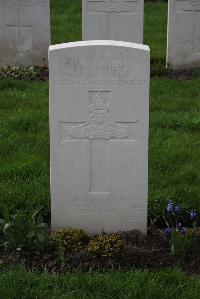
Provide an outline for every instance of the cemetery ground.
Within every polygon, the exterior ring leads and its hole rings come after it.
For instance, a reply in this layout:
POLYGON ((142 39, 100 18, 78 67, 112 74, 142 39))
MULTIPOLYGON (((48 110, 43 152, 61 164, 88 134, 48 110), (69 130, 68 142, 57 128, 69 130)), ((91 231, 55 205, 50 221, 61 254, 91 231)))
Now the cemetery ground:
MULTIPOLYGON (((165 212, 167 202, 171 200, 180 205, 182 210, 181 217, 187 227, 191 224, 187 212, 194 209, 200 212, 200 159, 200 142, 199 138, 200 122, 199 114, 200 106, 200 78, 198 70, 178 73, 172 72, 166 73, 164 69, 166 45, 167 2, 145 2, 145 44, 149 44, 151 49, 151 65, 152 73, 150 95, 150 127, 149 150, 149 225, 153 221, 157 227, 164 228, 163 216, 165 212)), ((10 78, 0 80, 0 103, 1 107, 0 144, 1 183, 0 202, 13 211, 26 208, 30 209, 43 208, 45 220, 49 222, 50 193, 49 170, 49 147, 48 82, 45 74, 42 80, 14 80, 10 78)), ((42 272, 28 271, 23 267, 17 266, 17 258, 11 255, 2 260, 0 279, 0 298, 7 298, 103 298, 199 298, 200 288, 200 281, 198 276, 189 276, 177 270, 162 270, 158 272, 137 271, 125 269, 100 273, 66 273, 59 275, 42 272), (11 261, 11 266, 6 264, 6 259, 11 261)), ((52 43, 81 40, 81 2, 77 1, 53 0, 52 5, 52 43)), ((197 245, 195 258, 186 263, 183 269, 190 273, 200 273, 200 253, 197 245)), ((169 247, 165 242, 162 249, 160 264, 166 266, 178 265, 180 261, 172 262, 169 247)), ((144 245, 143 256, 147 249, 144 245)), ((153 244, 149 240, 149 247, 153 244)))

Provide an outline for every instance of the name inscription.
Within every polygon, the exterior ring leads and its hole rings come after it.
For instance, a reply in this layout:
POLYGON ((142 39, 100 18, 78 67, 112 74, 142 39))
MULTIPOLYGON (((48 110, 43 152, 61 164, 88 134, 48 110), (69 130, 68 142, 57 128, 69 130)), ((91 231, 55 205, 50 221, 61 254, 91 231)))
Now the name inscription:
POLYGON ((21 6, 30 7, 48 7, 49 5, 49 0, 8 0, 0 0, 0 5, 5 6, 12 8, 13 7, 23 7, 21 6))
POLYGON ((109 205, 110 207, 107 206, 107 199, 103 199, 99 197, 97 198, 93 197, 89 199, 77 198, 68 198, 68 208, 73 214, 73 211, 77 213, 81 212, 82 213, 87 212, 89 213, 94 212, 98 212, 104 214, 107 212, 111 213, 109 212, 116 211, 113 207, 119 206, 120 208, 120 212, 126 212, 142 210, 147 206, 147 204, 143 199, 129 198, 117 198, 110 199, 109 197, 109 205), (99 206, 99 200, 101 200, 101 206, 99 206), (92 202, 92 204, 91 205, 88 203, 92 202))
POLYGON ((139 11, 139 1, 137 0, 92 0, 87 0, 87 11, 90 13, 129 13, 139 11))
POLYGON ((120 55, 106 56, 102 55, 97 57, 93 56, 88 56, 83 59, 83 55, 69 57, 64 60, 59 60, 59 67, 54 68, 59 70, 59 73, 55 74, 54 80, 54 84, 59 85, 64 84, 69 85, 92 86, 108 86, 115 85, 131 87, 138 85, 144 84, 146 80, 145 73, 142 68, 142 64, 140 67, 140 72, 137 72, 137 76, 133 71, 133 64, 134 58, 131 59, 129 55, 120 55))
POLYGON ((176 0, 175 3, 174 11, 175 10, 177 12, 197 12, 199 11, 200 13, 200 1, 198 0, 176 0))

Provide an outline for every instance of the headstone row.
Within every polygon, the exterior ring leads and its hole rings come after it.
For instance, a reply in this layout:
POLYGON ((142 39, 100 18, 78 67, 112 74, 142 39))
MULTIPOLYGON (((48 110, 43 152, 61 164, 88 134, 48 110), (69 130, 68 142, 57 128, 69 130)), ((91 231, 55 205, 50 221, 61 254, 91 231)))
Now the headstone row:
MULTIPOLYGON (((24 65, 41 65, 45 59, 47 63, 47 54, 50 43, 50 7, 49 0, 0 0, 0 66, 5 65, 21 64, 24 65)), ((144 0, 82 0, 83 22, 82 30, 83 32, 83 40, 113 40, 133 42, 143 44, 143 38, 144 0)), ((200 65, 200 0, 169 0, 168 19, 168 35, 167 58, 167 65, 172 68, 188 68, 200 65)))

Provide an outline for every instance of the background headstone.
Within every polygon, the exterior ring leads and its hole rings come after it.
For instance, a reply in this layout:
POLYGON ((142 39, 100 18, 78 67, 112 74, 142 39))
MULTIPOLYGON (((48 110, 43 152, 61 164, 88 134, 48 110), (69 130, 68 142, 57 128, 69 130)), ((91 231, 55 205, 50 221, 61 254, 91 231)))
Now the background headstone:
POLYGON ((143 29, 144 7, 144 0, 83 0, 83 17, 82 15, 83 22, 82 26, 83 34, 83 40, 112 40, 125 41, 137 43, 143 43, 143 29))
POLYGON ((0 65, 41 65, 44 58, 48 63, 48 48, 50 44, 50 7, 49 0, 0 0, 0 65))
POLYGON ((149 47, 125 42, 105 41, 87 41, 51 46, 49 53, 50 81, 50 119, 51 141, 51 186, 52 208, 52 228, 56 229, 68 226, 82 228, 91 233, 124 231, 136 229, 146 233, 147 225, 148 162, 148 131, 149 109, 149 86, 150 56, 149 47))
POLYGON ((195 66, 200 66, 200 0, 169 0, 168 23, 168 38, 167 61, 167 65, 172 68, 176 69, 181 68, 187 68, 195 66))

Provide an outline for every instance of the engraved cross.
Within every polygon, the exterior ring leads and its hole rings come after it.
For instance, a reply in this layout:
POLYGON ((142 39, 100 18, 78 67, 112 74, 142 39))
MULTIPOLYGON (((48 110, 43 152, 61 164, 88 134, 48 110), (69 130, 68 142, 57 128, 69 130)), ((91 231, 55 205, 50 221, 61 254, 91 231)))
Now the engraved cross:
MULTIPOLYGON (((21 41, 22 35, 22 30, 24 29, 28 29, 28 30, 32 28, 32 25, 22 25, 21 18, 22 20, 21 15, 20 8, 18 8, 17 11, 17 18, 16 22, 13 22, 16 24, 10 24, 6 25, 6 28, 11 29, 16 29, 17 31, 17 37, 18 41, 21 41)), ((30 35, 30 32, 29 33, 30 35)))
POLYGON ((110 33, 111 26, 108 25, 112 22, 112 20, 115 15, 126 14, 133 14, 133 13, 137 14, 139 9, 139 4, 138 0, 88 0, 88 11, 92 14, 101 14, 106 15, 107 21, 107 28, 108 38, 109 40, 111 38, 110 33))
POLYGON ((109 103, 110 91, 90 91, 89 94, 90 101, 89 102, 89 108, 90 120, 86 123, 72 124, 69 134, 72 139, 87 139, 90 144, 90 153, 89 151, 90 159, 90 180, 89 193, 95 194, 101 192, 101 193, 110 194, 111 187, 110 174, 109 158, 110 152, 110 140, 112 139, 118 141, 124 139, 130 140, 132 133, 133 127, 137 123, 139 123, 139 121, 123 123, 121 122, 114 122, 110 113, 109 103))

